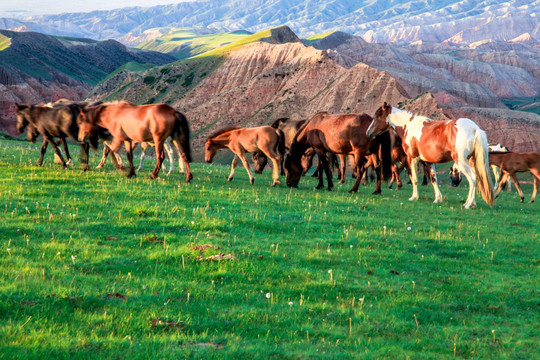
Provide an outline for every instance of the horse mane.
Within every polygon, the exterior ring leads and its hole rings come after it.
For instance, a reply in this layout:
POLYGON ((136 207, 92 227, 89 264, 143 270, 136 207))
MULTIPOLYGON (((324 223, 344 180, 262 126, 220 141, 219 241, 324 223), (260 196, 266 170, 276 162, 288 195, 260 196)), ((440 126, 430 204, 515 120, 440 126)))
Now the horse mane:
POLYGON ((208 137, 208 140, 214 139, 214 138, 227 132, 228 132, 239 129, 242 127, 234 126, 230 126, 221 129, 215 132, 208 137))
POLYGON ((409 123, 414 120, 423 121, 432 121, 432 119, 422 115, 414 114, 408 110, 396 108, 397 107, 392 107, 392 110, 391 115, 395 115, 398 119, 403 121, 405 123, 409 123))

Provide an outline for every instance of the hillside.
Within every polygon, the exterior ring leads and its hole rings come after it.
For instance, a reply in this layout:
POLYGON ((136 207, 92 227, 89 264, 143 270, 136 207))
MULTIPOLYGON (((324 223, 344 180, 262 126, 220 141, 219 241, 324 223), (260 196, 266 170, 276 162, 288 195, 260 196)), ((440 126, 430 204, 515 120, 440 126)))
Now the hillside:
POLYGON ((508 110, 495 92, 507 89, 534 89, 538 82, 533 75, 518 67, 496 63, 488 64, 473 60, 453 59, 450 54, 439 55, 435 51, 430 55, 414 54, 412 50, 388 45, 369 44, 360 38, 342 33, 329 34, 307 41, 320 49, 300 43, 289 28, 282 27, 252 35, 246 38, 265 40, 238 44, 230 44, 197 57, 150 69, 142 73, 123 71, 96 87, 89 97, 93 100, 127 99, 138 103, 155 102, 167 102, 186 113, 196 135, 193 145, 200 147, 204 138, 217 127, 229 125, 252 126, 269 123, 278 117, 307 118, 318 111, 341 112, 364 112, 371 114, 385 101, 394 104, 407 102, 412 111, 434 118, 446 119, 448 114, 471 117, 483 125, 491 139, 499 139, 516 150, 540 150, 540 119, 538 115, 508 110), (477 65, 489 70, 484 77, 477 77, 466 83, 467 70, 476 73, 471 67, 477 65), (513 82, 506 82, 506 87, 497 88, 498 76, 514 77, 513 82), (502 115, 509 126, 495 125, 502 115), (474 110, 479 107, 490 109, 482 112, 474 110), (449 70, 440 72, 446 63, 449 70), (502 131, 507 131, 503 137, 497 134, 502 131))
POLYGON ((270 0, 266 1, 234 0, 198 0, 150 7, 134 7, 85 13, 68 13, 56 15, 34 16, 23 20, 0 19, 0 29, 24 28, 43 33, 100 39, 116 39, 133 46, 163 35, 159 28, 175 28, 196 27, 210 29, 214 32, 226 32, 240 30, 255 32, 286 24, 303 37, 331 31, 343 31, 360 36, 370 42, 387 43, 423 41, 438 42, 467 43, 486 40, 510 40, 527 34, 534 39, 538 39, 540 31, 536 15, 540 8, 540 2, 536 0, 505 1, 499 0, 466 1, 454 0, 429 1, 425 0, 394 1, 388 0, 378 1, 324 0, 314 2, 302 0, 270 0))
POLYGON ((96 84, 117 68, 129 62, 142 63, 150 63, 156 65, 165 64, 175 60, 172 56, 160 53, 130 49, 114 40, 102 41, 63 37, 56 37, 30 32, 16 32, 0 30, 0 77, 0 131, 14 132, 13 123, 15 108, 14 103, 34 103, 47 102, 64 97, 72 99, 83 99, 96 84))

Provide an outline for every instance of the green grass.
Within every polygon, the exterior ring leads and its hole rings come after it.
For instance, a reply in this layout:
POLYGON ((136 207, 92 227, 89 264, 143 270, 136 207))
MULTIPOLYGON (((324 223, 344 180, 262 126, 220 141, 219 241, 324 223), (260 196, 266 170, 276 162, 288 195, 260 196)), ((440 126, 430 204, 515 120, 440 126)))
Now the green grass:
MULTIPOLYGON (((102 358, 280 358, 399 359, 532 359, 539 353, 539 304, 538 279, 540 227, 537 204, 521 204, 516 193, 503 194, 492 209, 478 199, 478 208, 469 212, 461 207, 467 188, 450 188, 447 176, 440 175, 445 203, 432 204, 432 187, 421 187, 419 201, 409 203, 410 185, 399 191, 383 189, 383 196, 372 196, 373 186, 361 187, 359 194, 348 194, 352 180, 330 192, 313 190, 315 180, 306 176, 295 190, 282 185, 271 189, 271 176, 268 170, 250 186, 246 172, 239 165, 234 181, 226 182, 229 166, 193 163, 194 181, 188 185, 178 173, 150 181, 151 160, 135 179, 128 179, 108 166, 83 173, 77 166, 64 171, 52 163, 52 153, 47 154, 43 168, 34 167, 39 155, 39 146, 20 141, 0 141, 0 358, 32 358, 79 359, 102 358), (238 260, 215 262, 196 259, 220 253, 233 254, 238 260), (191 247, 206 244, 217 246, 202 252, 191 247)), ((525 195, 531 195, 532 185, 523 184, 525 195)), ((94 153, 92 166, 99 161, 94 153)), ((75 160, 79 154, 72 145, 75 160)))
POLYGON ((272 29, 268 29, 245 37, 232 43, 228 44, 207 52, 200 54, 195 57, 219 56, 220 56, 227 52, 241 47, 254 42, 259 41, 262 39, 271 37, 271 33, 272 29))
POLYGON ((250 33, 243 31, 239 31, 223 33, 201 35, 193 29, 174 29, 159 38, 139 45, 137 48, 162 52, 172 55, 179 59, 183 59, 198 55, 215 49, 237 41, 247 37, 250 33))

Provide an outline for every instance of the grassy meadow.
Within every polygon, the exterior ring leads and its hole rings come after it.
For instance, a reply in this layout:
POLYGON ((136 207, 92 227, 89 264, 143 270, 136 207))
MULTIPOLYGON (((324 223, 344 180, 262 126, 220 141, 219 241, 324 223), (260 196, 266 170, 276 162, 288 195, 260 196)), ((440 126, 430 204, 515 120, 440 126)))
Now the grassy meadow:
MULTIPOLYGON (((503 193, 492 209, 477 197, 478 208, 467 211, 462 206, 466 196, 466 184, 451 189, 447 175, 439 175, 445 203, 433 204, 432 186, 420 187, 420 201, 409 202, 410 184, 398 191, 384 188, 382 196, 372 196, 373 186, 361 187, 358 194, 348 194, 353 179, 331 192, 313 190, 316 180, 306 176, 298 189, 271 186, 271 174, 267 169, 250 187, 247 173, 239 165, 233 182, 226 182, 229 166, 194 163, 192 184, 184 184, 184 176, 177 173, 152 181, 148 179, 154 162, 150 159, 136 179, 128 179, 108 163, 105 169, 93 169, 99 159, 96 153, 91 155, 92 169, 84 174, 77 165, 65 171, 53 163, 52 150, 47 153, 43 168, 36 167, 40 146, 21 141, 0 140, 0 359, 143 359, 214 358, 349 359, 532 359, 540 353, 539 324, 540 204, 520 204, 517 193, 503 193)), ((533 185, 523 184, 527 201, 533 185)), ((78 151, 71 146, 77 164, 78 151)))

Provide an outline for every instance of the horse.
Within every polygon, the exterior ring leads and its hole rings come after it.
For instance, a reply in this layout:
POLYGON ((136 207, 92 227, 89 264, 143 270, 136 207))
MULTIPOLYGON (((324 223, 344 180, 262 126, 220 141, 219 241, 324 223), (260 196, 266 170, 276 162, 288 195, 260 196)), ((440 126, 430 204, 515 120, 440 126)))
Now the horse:
POLYGON ((255 182, 250 170, 249 164, 245 156, 245 153, 260 151, 266 156, 271 159, 273 166, 273 186, 280 184, 279 175, 279 164, 285 150, 284 135, 282 131, 268 126, 262 126, 251 128, 229 127, 220 130, 208 137, 205 144, 205 162, 211 163, 218 149, 227 148, 235 154, 231 167, 231 171, 227 181, 232 181, 239 158, 241 160, 249 176, 251 185, 255 182))
MULTIPOLYGON (((456 164, 454 164, 449 172, 450 177, 452 186, 455 187, 459 186, 462 179, 461 174, 456 164)), ((493 164, 489 164, 494 176, 495 182, 494 188, 497 188, 502 176, 502 173, 499 167, 493 164)), ((499 144, 494 145, 488 145, 489 152, 509 152, 508 148, 499 144)), ((506 186, 506 191, 509 192, 511 191, 511 179, 508 177, 506 183, 503 183, 503 190, 506 186)))
POLYGON ((157 178, 164 157, 163 148, 165 140, 170 137, 186 166, 186 182, 189 183, 193 177, 189 165, 191 161, 191 149, 189 140, 190 134, 189 125, 185 116, 167 104, 136 105, 126 102, 117 102, 115 103, 105 103, 91 108, 81 109, 78 119, 79 127, 79 140, 83 140, 97 131, 98 127, 102 127, 108 130, 113 138, 110 147, 113 152, 117 152, 122 144, 124 143, 130 168, 128 178, 135 176, 135 172, 133 164, 133 153, 134 143, 153 142, 156 148, 156 165, 150 177, 152 179, 157 178))
POLYGON ((535 152, 520 153, 514 152, 489 152, 489 159, 490 163, 499 167, 503 174, 496 191, 495 196, 497 197, 501 191, 503 185, 508 178, 511 177, 520 196, 521 202, 524 202, 524 196, 520 187, 519 182, 515 174, 518 172, 523 172, 530 171, 534 178, 534 187, 530 202, 533 203, 535 199, 540 181, 540 154, 535 152))
MULTIPOLYGON (((270 126, 274 128, 282 131, 285 137, 285 154, 287 154, 296 133, 301 126, 307 120, 291 120, 288 118, 279 118, 273 122, 270 126)), ((264 168, 268 162, 268 158, 261 151, 257 151, 252 154, 252 159, 254 163, 254 171, 258 174, 262 174, 264 168)), ((284 159, 282 156, 280 163, 280 167, 281 175, 285 175, 283 164, 284 159)))
POLYGON ((435 194, 435 203, 443 202, 443 198, 438 186, 435 165, 437 163, 444 163, 453 160, 457 164, 460 171, 467 179, 469 183, 469 192, 464 208, 469 209, 476 206, 475 191, 477 183, 484 200, 490 206, 494 204, 493 185, 489 173, 488 146, 486 134, 472 120, 464 118, 446 121, 435 121, 423 116, 415 115, 410 112, 392 107, 385 102, 376 112, 374 118, 367 131, 368 137, 373 137, 393 128, 403 141, 403 148, 406 153, 412 176, 413 194, 409 200, 413 201, 418 199, 417 178, 416 164, 421 160, 431 163, 430 175, 435 194))
MULTIPOLYGON (((375 139, 369 139, 366 135, 366 131, 372 120, 371 116, 364 114, 329 114, 325 112, 320 112, 316 114, 301 127, 296 134, 285 162, 287 185, 291 187, 297 187, 302 174, 301 158, 309 147, 313 147, 319 158, 326 174, 328 186, 327 190, 331 190, 333 186, 332 175, 328 164, 327 153, 342 154, 346 155, 350 153, 354 155, 355 170, 358 175, 350 192, 357 192, 364 169, 365 155, 381 152, 382 174, 385 179, 390 173, 390 142, 389 135, 385 134, 375 139)), ((380 193, 381 167, 377 167, 377 174, 378 179, 375 194, 380 193)), ((324 188, 323 175, 320 171, 319 182, 316 189, 324 188)))
POLYGON ((89 147, 97 148, 97 137, 90 137, 84 141, 78 141, 78 134, 77 115, 81 106, 74 103, 64 105, 51 107, 52 106, 28 105, 16 104, 17 130, 21 133, 27 130, 27 137, 30 142, 34 143, 40 133, 43 137, 43 143, 41 149, 41 154, 36 166, 42 166, 45 153, 49 144, 52 146, 56 157, 64 169, 73 162, 72 161, 66 141, 67 136, 72 139, 80 143, 82 149, 83 159, 83 170, 88 171, 89 147), (57 145, 53 138, 58 138, 60 143, 63 147, 66 154, 67 162, 63 158, 57 145))

